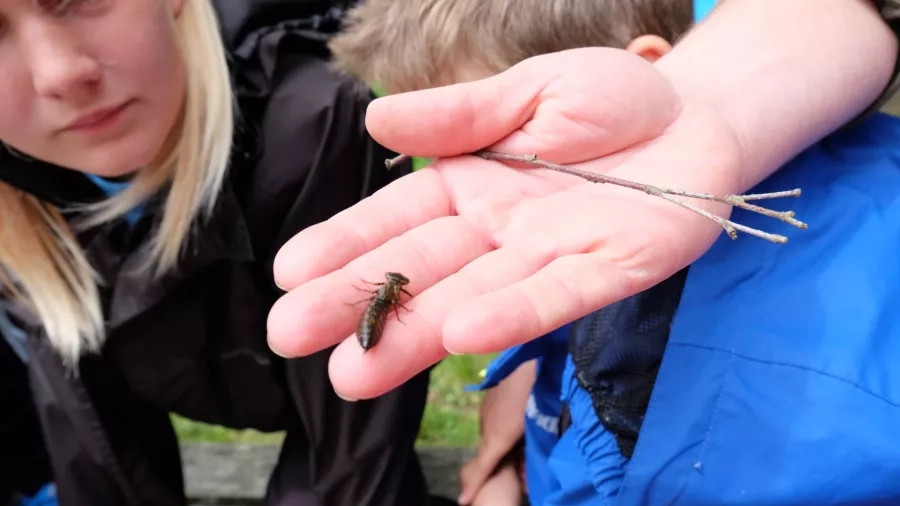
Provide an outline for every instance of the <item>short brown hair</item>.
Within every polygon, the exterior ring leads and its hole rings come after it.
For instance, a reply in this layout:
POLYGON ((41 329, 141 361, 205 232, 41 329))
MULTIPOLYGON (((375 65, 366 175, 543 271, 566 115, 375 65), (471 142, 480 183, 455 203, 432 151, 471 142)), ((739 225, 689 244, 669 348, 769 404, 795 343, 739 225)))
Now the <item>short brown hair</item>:
POLYGON ((632 39, 645 34, 657 35, 673 43, 691 26, 693 13, 692 0, 361 0, 360 4, 347 13, 342 31, 330 43, 336 66, 370 85, 379 85, 394 93, 450 84, 442 81, 460 63, 478 66, 491 73, 499 73, 525 59, 542 54, 577 48, 598 46, 624 48, 632 39))

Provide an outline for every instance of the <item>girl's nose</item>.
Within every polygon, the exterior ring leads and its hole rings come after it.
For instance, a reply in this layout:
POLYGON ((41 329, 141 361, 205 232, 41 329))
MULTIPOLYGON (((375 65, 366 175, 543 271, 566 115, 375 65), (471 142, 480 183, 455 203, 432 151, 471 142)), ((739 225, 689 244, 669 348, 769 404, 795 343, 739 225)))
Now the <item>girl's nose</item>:
POLYGON ((88 53, 80 42, 79 38, 72 30, 53 21, 39 21, 21 32, 20 46, 30 70, 34 89, 38 95, 55 98, 80 100, 91 95, 100 79, 102 71, 99 62, 88 53))

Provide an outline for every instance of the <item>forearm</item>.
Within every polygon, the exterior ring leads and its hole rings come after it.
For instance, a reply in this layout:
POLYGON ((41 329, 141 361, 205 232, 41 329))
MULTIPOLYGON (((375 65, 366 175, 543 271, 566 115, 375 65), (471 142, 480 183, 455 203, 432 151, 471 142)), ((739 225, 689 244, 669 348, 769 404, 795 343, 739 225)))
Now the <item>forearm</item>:
POLYGON ((533 388, 536 377, 537 365, 535 359, 524 363, 496 386, 486 392, 480 411, 482 439, 479 444, 479 451, 490 453, 492 458, 499 459, 509 451, 524 431, 524 419, 528 398, 533 388))
POLYGON ((683 97, 710 105, 718 111, 733 130, 741 146, 741 192, 749 189, 806 147, 852 119, 875 101, 887 85, 896 61, 897 39, 880 17, 872 2, 865 0, 726 0, 714 11, 708 19, 677 44, 671 53, 657 62, 657 67, 670 78, 683 97))

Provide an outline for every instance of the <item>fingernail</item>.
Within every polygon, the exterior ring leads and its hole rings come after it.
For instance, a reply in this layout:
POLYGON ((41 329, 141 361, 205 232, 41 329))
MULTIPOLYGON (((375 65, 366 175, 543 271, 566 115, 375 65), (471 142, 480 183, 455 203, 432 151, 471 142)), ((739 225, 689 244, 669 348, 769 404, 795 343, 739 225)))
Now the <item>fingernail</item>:
POLYGON ((292 358, 281 352, 275 347, 272 344, 267 334, 267 343, 269 348, 271 352, 280 357, 286 359, 292 358))
POLYGON ((447 352, 452 355, 457 356, 465 354, 463 353, 452 350, 445 345, 444 347, 447 352))
POLYGON ((346 397, 342 395, 336 390, 335 389, 335 394, 341 399, 347 402, 357 402, 358 399, 354 399, 346 397))

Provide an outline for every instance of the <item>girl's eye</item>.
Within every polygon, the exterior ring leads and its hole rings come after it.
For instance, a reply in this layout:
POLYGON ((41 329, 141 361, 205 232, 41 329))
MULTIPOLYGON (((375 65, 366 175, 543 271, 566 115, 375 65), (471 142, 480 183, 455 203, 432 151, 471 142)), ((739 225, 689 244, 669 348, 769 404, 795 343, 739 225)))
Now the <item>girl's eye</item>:
POLYGON ((48 11, 58 15, 62 15, 68 13, 73 8, 75 8, 80 5, 89 3, 93 0, 38 0, 40 6, 48 11))

